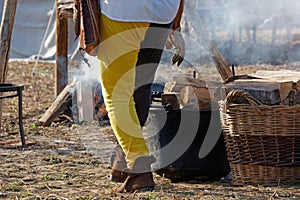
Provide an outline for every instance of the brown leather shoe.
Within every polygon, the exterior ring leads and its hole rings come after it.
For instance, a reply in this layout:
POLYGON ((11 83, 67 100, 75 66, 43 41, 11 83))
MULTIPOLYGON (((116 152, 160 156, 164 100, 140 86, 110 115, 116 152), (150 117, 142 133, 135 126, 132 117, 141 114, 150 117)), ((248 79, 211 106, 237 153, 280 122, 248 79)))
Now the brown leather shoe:
POLYGON ((123 182, 126 180, 128 173, 124 171, 123 170, 127 168, 127 164, 125 158, 125 154, 120 146, 121 145, 116 145, 113 152, 111 160, 111 168, 110 177, 111 181, 116 182, 123 182))
POLYGON ((157 160, 152 156, 142 156, 138 158, 137 158, 134 164, 133 168, 128 171, 128 175, 126 179, 120 187, 113 189, 113 191, 122 193, 125 192, 147 191, 152 191, 154 188, 155 184, 153 179, 153 175, 151 171, 151 164, 155 162, 157 160))

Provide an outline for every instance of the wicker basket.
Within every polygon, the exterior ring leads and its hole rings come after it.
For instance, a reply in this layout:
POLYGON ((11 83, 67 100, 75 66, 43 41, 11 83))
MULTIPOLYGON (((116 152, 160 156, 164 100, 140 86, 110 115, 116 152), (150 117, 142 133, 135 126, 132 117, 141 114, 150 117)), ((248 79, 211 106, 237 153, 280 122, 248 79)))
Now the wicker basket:
POLYGON ((229 93, 224 101, 219 102, 220 106, 221 120, 227 153, 233 177, 233 183, 238 184, 255 184, 268 185, 289 184, 300 183, 300 105, 290 106, 277 105, 273 106, 262 104, 249 94, 243 91, 235 90, 229 93), (235 103, 237 102, 248 102, 246 103, 235 103))

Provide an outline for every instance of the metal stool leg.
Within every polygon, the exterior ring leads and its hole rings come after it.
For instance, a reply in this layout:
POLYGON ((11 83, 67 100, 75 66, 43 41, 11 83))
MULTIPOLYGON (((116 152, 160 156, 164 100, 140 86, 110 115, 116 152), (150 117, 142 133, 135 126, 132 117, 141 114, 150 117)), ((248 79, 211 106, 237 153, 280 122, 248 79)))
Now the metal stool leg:
POLYGON ((25 147, 26 145, 24 133, 23 127, 22 116, 22 88, 19 87, 17 92, 18 94, 18 103, 19 111, 18 109, 19 113, 19 127, 21 138, 22 146, 25 147))

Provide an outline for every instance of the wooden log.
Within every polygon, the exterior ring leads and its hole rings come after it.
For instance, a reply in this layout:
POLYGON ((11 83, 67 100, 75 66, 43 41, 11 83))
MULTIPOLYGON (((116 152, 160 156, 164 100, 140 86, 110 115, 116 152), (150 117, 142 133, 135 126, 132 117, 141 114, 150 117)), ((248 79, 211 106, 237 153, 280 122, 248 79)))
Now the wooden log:
POLYGON ((212 102, 216 103, 218 99, 214 99, 214 95, 216 88, 221 86, 222 84, 221 82, 211 81, 206 81, 190 77, 186 77, 178 76, 179 77, 174 77, 169 81, 165 84, 164 93, 162 96, 162 105, 170 104, 174 107, 179 108, 187 107, 187 106, 191 107, 191 104, 194 109, 198 109, 205 110, 210 109, 212 102))
POLYGON ((289 94, 287 99, 284 100, 282 104, 287 106, 291 106, 295 105, 300 104, 300 91, 292 89, 290 92, 290 94, 289 94))
POLYGON ((226 95, 231 91, 236 89, 241 90, 243 90, 251 94, 251 95, 262 103, 268 105, 283 104, 284 100, 289 97, 288 96, 293 86, 293 82, 292 81, 280 82, 275 82, 271 80, 259 79, 255 79, 251 80, 237 80, 231 83, 224 85, 220 90, 220 95, 222 99, 225 99, 226 95))
POLYGON ((225 81, 231 77, 233 75, 226 61, 219 50, 217 48, 212 42, 211 44, 211 48, 212 58, 220 75, 221 75, 222 80, 225 81))
POLYGON ((39 123, 42 125, 48 126, 57 115, 60 110, 62 109, 62 105, 71 97, 71 91, 70 93, 71 88, 75 85, 76 80, 74 78, 73 82, 72 82, 65 87, 52 104, 44 114, 39 120, 39 123))
POLYGON ((172 77, 172 79, 168 81, 165 85, 164 89, 164 93, 168 93, 172 92, 179 93, 182 88, 186 86, 202 87, 206 87, 206 81, 190 77, 183 77, 177 76, 179 77, 172 77))
POLYGON ((58 96, 62 91, 68 83, 68 56, 67 58, 68 50, 68 19, 60 17, 59 0, 56 0, 56 52, 56 56, 55 77, 55 96, 58 96))
POLYGON ((167 106, 165 105, 169 105, 174 109, 180 109, 179 94, 177 93, 163 93, 161 97, 162 101, 162 105, 167 106))
POLYGON ((290 70, 286 70, 282 69, 282 70, 277 71, 259 70, 252 74, 251 75, 251 76, 259 78, 271 80, 275 82, 281 82, 292 81, 293 83, 293 89, 300 91, 300 71, 290 70))
POLYGON ((204 110, 208 110, 212 107, 210 107, 210 103, 212 100, 210 94, 209 89, 205 87, 200 87, 186 86, 182 88, 179 94, 180 99, 180 103, 181 107, 185 107, 192 104, 195 109, 204 110))
POLYGON ((211 97, 208 88, 204 87, 196 87, 190 86, 186 86, 182 88, 179 94, 180 94, 180 99, 185 103, 192 101, 196 98, 195 100, 201 99, 202 100, 211 100, 211 97))

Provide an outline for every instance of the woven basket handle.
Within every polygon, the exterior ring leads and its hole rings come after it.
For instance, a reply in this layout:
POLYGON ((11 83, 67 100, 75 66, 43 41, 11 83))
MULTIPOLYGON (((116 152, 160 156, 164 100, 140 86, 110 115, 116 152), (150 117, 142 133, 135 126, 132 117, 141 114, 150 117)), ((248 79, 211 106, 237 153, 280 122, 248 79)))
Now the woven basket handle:
POLYGON ((241 97, 247 100, 251 107, 260 115, 264 115, 262 111, 257 107, 260 105, 262 105, 262 103, 258 100, 248 93, 244 91, 240 90, 231 90, 227 95, 225 101, 225 111, 226 111, 229 104, 233 102, 239 97, 241 97))

